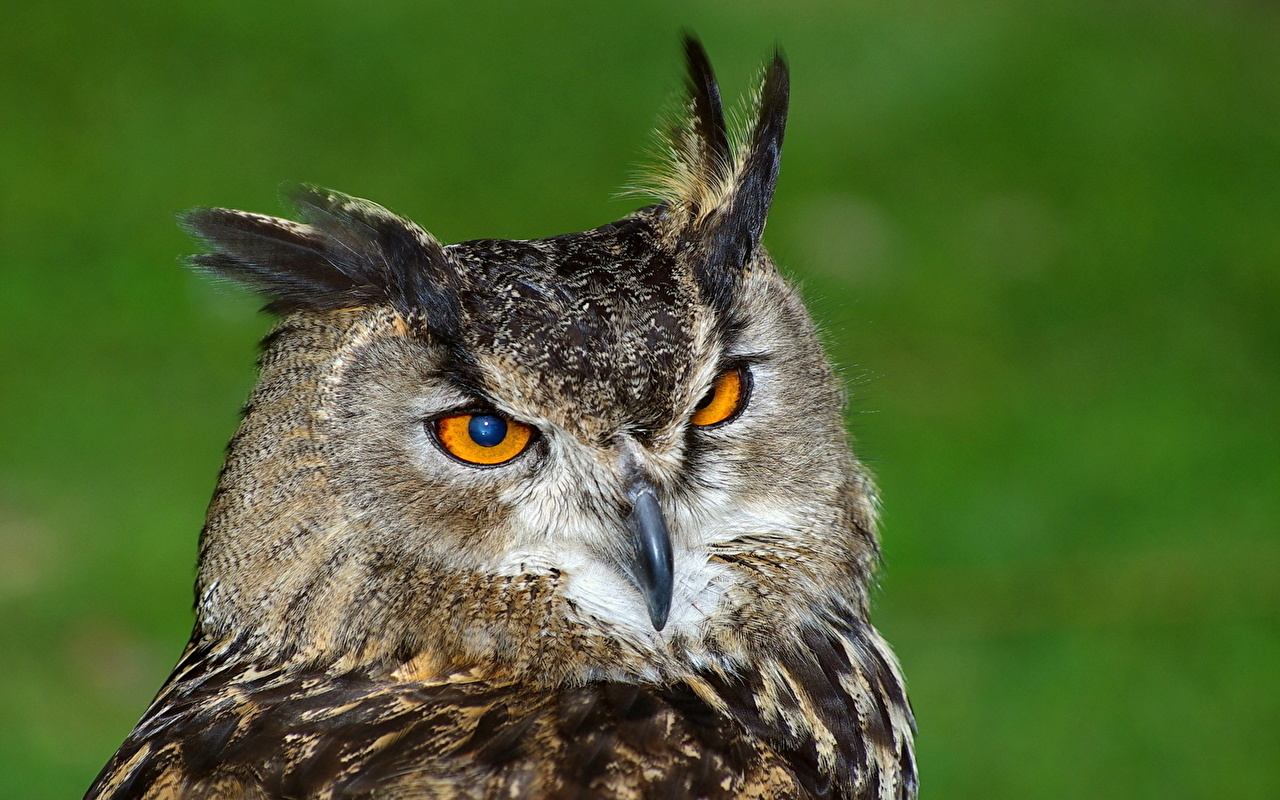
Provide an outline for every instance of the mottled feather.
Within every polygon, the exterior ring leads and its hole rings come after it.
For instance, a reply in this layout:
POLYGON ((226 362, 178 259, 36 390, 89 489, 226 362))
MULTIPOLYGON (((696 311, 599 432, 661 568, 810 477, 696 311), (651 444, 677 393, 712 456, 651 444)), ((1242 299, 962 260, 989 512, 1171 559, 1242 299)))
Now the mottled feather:
POLYGON ((596 681, 547 689, 461 672, 426 681, 299 665, 262 669, 238 660, 236 642, 193 642, 168 684, 90 792, 103 800, 176 797, 365 798, 695 798, 906 798, 914 796, 915 778, 904 726, 910 719, 897 675, 876 634, 857 625, 848 630, 809 631, 801 648, 789 648, 741 673, 707 672, 665 684, 596 681))
POLYGON ((748 133, 727 131, 718 88, 702 45, 689 39, 689 115, 676 127, 661 202, 594 230, 530 241, 478 240, 443 246, 419 226, 365 200, 308 186, 290 192, 302 222, 225 209, 197 209, 183 223, 211 249, 192 264, 260 291, 283 318, 264 342, 259 381, 228 451, 201 537, 196 626, 186 652, 152 705, 89 790, 89 800, 517 798, 819 798, 911 800, 917 791, 911 711, 893 654, 868 621, 868 588, 877 560, 875 487, 845 441, 842 393, 798 292, 781 275, 760 243, 778 172, 789 88, 786 64, 776 56, 767 68, 748 133), (512 420, 531 432, 522 453, 501 464, 477 466, 448 454, 435 425, 466 414, 512 420), (740 408, 723 423, 700 428, 693 417, 726 374, 742 375, 740 408), (641 546, 660 541, 671 581, 658 582, 641 546), (654 616, 655 593, 668 605, 654 616))

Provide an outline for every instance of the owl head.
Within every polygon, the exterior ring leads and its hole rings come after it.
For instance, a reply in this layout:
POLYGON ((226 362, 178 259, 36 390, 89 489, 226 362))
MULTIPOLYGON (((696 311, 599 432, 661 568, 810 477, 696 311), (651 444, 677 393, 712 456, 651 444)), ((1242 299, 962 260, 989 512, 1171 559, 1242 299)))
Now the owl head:
POLYGON ((727 129, 716 82, 703 49, 690 39, 688 101, 684 115, 664 137, 670 158, 657 179, 657 203, 590 231, 525 241, 486 239, 443 245, 421 227, 370 202, 309 186, 291 192, 302 222, 224 209, 197 209, 184 216, 186 227, 212 250, 193 259, 196 267, 261 291, 282 320, 264 341, 260 380, 231 443, 201 540, 196 636, 234 643, 264 661, 302 661, 424 677, 469 670, 502 671, 533 681, 664 678, 710 664, 731 665, 832 620, 865 619, 867 582, 875 557, 873 489, 845 441, 842 394, 797 291, 780 273, 760 243, 777 176, 788 102, 788 68, 777 55, 768 65, 744 132, 727 129))

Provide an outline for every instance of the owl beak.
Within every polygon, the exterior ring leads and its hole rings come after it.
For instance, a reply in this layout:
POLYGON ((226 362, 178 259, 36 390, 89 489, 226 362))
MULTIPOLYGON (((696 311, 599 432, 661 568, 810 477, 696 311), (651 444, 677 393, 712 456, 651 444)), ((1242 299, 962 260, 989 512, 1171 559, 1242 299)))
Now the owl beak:
POLYGON ((634 481, 629 493, 633 506, 629 519, 635 551, 633 570, 634 580, 646 599, 650 619, 656 631, 661 631, 667 622, 673 593, 673 554, 670 536, 659 504, 656 489, 646 480, 641 478, 634 481))

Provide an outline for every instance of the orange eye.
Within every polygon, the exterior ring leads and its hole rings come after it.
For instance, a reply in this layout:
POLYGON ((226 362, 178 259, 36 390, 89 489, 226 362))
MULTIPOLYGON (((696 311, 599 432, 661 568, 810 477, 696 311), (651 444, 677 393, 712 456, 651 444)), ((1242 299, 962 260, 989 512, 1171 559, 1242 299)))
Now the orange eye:
POLYGON ((526 425, 492 414, 475 413, 454 415, 440 418, 434 422, 435 435, 440 444, 448 453, 465 462, 488 466, 501 464, 511 460, 524 451, 532 438, 533 429, 526 425))
POLYGON ((693 424, 704 427, 721 424, 734 418, 746 404, 749 386, 749 378, 744 367, 737 367, 725 371, 716 380, 712 388, 696 407, 691 420, 693 424))

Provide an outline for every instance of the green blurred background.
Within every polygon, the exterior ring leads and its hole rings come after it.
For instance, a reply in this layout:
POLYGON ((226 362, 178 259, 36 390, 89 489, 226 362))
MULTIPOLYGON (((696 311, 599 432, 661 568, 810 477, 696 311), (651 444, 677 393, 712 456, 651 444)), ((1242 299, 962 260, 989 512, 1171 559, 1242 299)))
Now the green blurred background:
POLYGON ((678 34, 686 26, 703 36, 729 96, 743 92, 776 41, 789 53, 795 86, 783 173, 766 239, 775 255, 803 284, 851 386, 850 426, 883 485, 886 560, 876 618, 904 662, 920 723, 919 753, 925 798, 1274 798, 1280 768, 1280 8, 1262 0, 1093 2, 728 2, 477 4, 402 2, 5 2, 0 30, 0 797, 77 798, 138 717, 188 636, 196 534, 239 408, 254 380, 255 342, 270 325, 253 297, 184 272, 176 257, 194 249, 173 223, 175 211, 205 203, 278 213, 277 184, 302 179, 374 199, 420 221, 444 240, 535 237, 582 229, 622 216, 638 201, 610 199, 643 161, 651 129, 682 81, 678 34))

